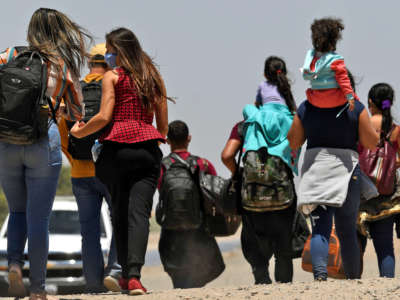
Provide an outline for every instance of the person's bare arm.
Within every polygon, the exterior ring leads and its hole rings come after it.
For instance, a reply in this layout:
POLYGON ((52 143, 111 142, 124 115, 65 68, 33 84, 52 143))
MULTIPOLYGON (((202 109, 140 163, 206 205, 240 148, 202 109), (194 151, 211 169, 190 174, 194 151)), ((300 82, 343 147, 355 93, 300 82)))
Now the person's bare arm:
POLYGON ((115 103, 115 93, 114 86, 118 80, 118 75, 113 71, 106 72, 102 81, 102 96, 100 110, 93 118, 89 120, 87 124, 76 122, 69 133, 78 138, 82 138, 98 131, 108 124, 112 120, 112 116, 115 103))
POLYGON ((236 162, 235 157, 236 155, 239 151, 242 144, 243 143, 239 140, 235 139, 229 139, 226 144, 221 154, 221 159, 224 165, 231 171, 232 175, 235 173, 236 169, 236 162))
POLYGON ((370 118, 366 109, 364 109, 361 113, 359 117, 359 140, 362 145, 363 146, 368 149, 373 150, 375 149, 379 141, 379 135, 376 130, 373 126, 371 122, 370 118))
MULTIPOLYGON (((155 110, 156 123, 157 129, 160 132, 161 136, 162 134, 165 138, 168 132, 168 113, 167 98, 163 97, 160 101, 156 102, 154 106, 155 110)), ((162 88, 163 88, 162 94, 166 96, 166 89, 164 83, 161 84, 163 84, 162 88)))
POLYGON ((297 115, 295 115, 293 121, 293 122, 289 131, 287 137, 289 141, 290 147, 292 150, 296 150, 300 148, 304 144, 305 140, 305 137, 304 128, 300 119, 297 115))

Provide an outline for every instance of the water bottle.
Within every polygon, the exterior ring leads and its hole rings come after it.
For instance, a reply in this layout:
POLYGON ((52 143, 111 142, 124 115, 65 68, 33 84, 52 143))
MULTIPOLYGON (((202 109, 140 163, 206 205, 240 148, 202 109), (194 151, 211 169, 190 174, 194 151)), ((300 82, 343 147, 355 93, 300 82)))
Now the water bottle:
POLYGON ((96 162, 101 152, 103 145, 96 139, 91 149, 93 161, 96 162))

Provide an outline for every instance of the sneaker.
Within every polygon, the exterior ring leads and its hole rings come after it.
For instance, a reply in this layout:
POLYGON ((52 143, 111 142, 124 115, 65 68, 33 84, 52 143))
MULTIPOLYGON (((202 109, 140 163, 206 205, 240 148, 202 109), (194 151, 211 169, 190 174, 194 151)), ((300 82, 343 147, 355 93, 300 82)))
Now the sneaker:
POLYGON ((9 266, 8 279, 9 284, 8 291, 8 295, 14 297, 24 297, 27 295, 25 287, 23 283, 22 276, 22 271, 20 266, 16 264, 12 264, 9 266))
POLYGON ((131 278, 128 283, 129 296, 130 295, 134 295, 132 296, 139 295, 145 295, 147 292, 148 291, 144 288, 139 279, 135 278, 131 278))
POLYGON ((120 282, 122 278, 119 280, 116 278, 110 275, 109 275, 104 278, 103 283, 107 290, 114 292, 121 292, 123 288, 121 287, 124 286, 126 291, 127 288, 127 280, 125 279, 122 280, 124 281, 121 285, 120 282))

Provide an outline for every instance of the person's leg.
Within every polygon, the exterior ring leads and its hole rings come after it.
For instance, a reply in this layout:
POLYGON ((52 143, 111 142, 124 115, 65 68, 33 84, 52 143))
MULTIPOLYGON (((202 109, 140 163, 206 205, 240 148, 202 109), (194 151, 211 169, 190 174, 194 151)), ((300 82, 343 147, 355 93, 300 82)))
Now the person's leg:
POLYGON ((278 225, 275 232, 273 246, 275 258, 275 278, 276 282, 287 283, 292 282, 293 276, 293 265, 291 253, 292 226, 295 210, 290 208, 285 211, 276 212, 275 224, 278 225))
POLYGON ((112 199, 112 218, 113 232, 115 239, 115 243, 117 251, 117 259, 122 271, 122 278, 129 279, 127 260, 128 246, 128 212, 129 192, 121 178, 119 176, 120 182, 118 183, 114 183, 114 187, 112 191, 110 191, 112 199))
POLYGON ((127 264, 126 260, 127 256, 127 232, 128 224, 127 220, 128 212, 129 185, 122 173, 123 166, 127 167, 129 164, 123 164, 120 166, 116 164, 116 154, 118 150, 118 146, 111 144, 104 144, 102 151, 95 165, 96 169, 96 177, 106 186, 111 198, 111 219, 113 227, 113 238, 114 236, 117 255, 117 259, 122 271, 122 277, 128 280, 127 264))
POLYGON ((267 258, 261 249, 254 231, 250 222, 250 216, 244 214, 242 217, 241 245, 243 255, 251 267, 255 282, 255 284, 269 284, 273 282, 270 280, 268 268, 269 266, 269 260, 273 255, 271 250, 267 258))
MULTIPOLYGON (((117 259, 117 253, 115 239, 114 234, 112 234, 112 236, 108 255, 107 264, 105 271, 105 275, 110 275, 117 279, 121 278, 121 266, 118 264, 117 259)), ((95 178, 97 190, 102 194, 104 199, 107 204, 107 205, 109 209, 111 219, 112 217, 112 207, 111 196, 107 189, 107 187, 97 178, 95 178)))
POLYGON ((251 213, 247 214, 245 213, 242 217, 242 221, 241 244, 242 252, 245 258, 250 265, 252 269, 253 277, 254 275, 255 284, 271 284, 272 281, 269 275, 269 261, 273 254, 273 252, 270 245, 260 245, 251 222, 251 213))
POLYGON ((100 241, 100 215, 103 198, 96 188, 96 183, 93 178, 71 178, 73 193, 77 201, 81 231, 82 241, 82 252, 83 272, 86 282, 86 288, 88 292, 97 292, 103 290, 104 261, 100 241))
POLYGON ((384 219, 369 223, 370 232, 377 255, 380 277, 385 277, 394 278, 395 268, 395 260, 393 242, 393 230, 394 220, 393 215, 389 217, 384 219))
POLYGON ((22 158, 23 146, 18 146, 0 142, 0 183, 5 194, 8 205, 9 215, 7 233, 7 256, 9 267, 9 288, 8 290, 9 296, 22 297, 26 296, 26 290, 22 281, 22 267, 24 263, 23 255, 27 237, 26 211, 27 195, 25 181, 25 169, 22 158))
POLYGON ((335 209, 331 207, 325 207, 319 206, 311 213, 312 223, 312 234, 310 246, 310 251, 313 269, 313 275, 316 280, 327 280, 327 270, 328 256, 330 235, 332 230, 332 222, 333 216, 335 209))
POLYGON ((7 255, 9 264, 17 264, 21 266, 24 264, 23 253, 27 237, 26 214, 26 208, 27 194, 25 182, 25 169, 22 158, 23 146, 7 145, 3 145, 6 143, 0 143, 0 181, 7 201, 10 214, 8 219, 7 238, 7 255))
POLYGON ((357 166, 350 181, 347 198, 342 207, 336 209, 335 216, 335 224, 337 233, 340 243, 342 260, 344 269, 347 279, 355 279, 360 277, 360 249, 357 237, 357 229, 356 225, 359 208, 360 198, 360 185, 359 178, 360 170, 357 166))
POLYGON ((129 198, 128 219, 129 224, 128 227, 128 251, 127 255, 128 269, 128 276, 140 279, 140 275, 141 269, 144 263, 145 255, 148 241, 149 229, 149 219, 151 215, 152 204, 157 182, 157 171, 153 171, 151 174, 141 179, 134 183, 131 189, 129 198))
POLYGON ((25 147, 24 157, 26 168, 26 176, 25 181, 27 188, 27 221, 28 251, 30 266, 30 273, 31 293, 43 293, 45 289, 46 268, 48 251, 48 243, 49 221, 53 203, 55 197, 58 180, 62 162, 60 137, 57 126, 53 123, 49 129, 49 137, 35 144, 25 147))

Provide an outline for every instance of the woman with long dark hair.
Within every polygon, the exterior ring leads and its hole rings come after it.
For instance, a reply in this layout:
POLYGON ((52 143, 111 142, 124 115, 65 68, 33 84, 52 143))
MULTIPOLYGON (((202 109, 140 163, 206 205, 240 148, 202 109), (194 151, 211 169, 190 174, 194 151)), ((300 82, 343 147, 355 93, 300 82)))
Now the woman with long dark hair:
MULTIPOLYGON (((8 202, 10 214, 8 222, 7 244, 7 254, 9 265, 9 296, 24 297, 26 293, 22 280, 21 268, 24 262, 23 256, 26 239, 28 239, 28 250, 30 275, 30 299, 46 299, 45 284, 48 243, 49 217, 51 212, 62 162, 61 152, 60 137, 57 126, 51 117, 48 123, 48 133, 38 141, 30 145, 19 145, 0 141, 0 181, 8 202)), ((90 38, 88 34, 79 26, 62 13, 54 9, 40 8, 33 13, 28 28, 28 50, 38 51, 45 60, 48 67, 46 96, 50 98, 54 107, 58 107, 59 103, 63 98, 66 109, 67 118, 74 120, 80 119, 82 115, 82 99, 79 82, 80 70, 82 64, 86 58, 86 47, 85 38, 90 38)), ((12 61, 17 55, 17 48, 10 48, 4 53, 0 54, 0 64, 5 64, 12 61)))
MULTIPOLYGON (((393 231, 394 219, 400 212, 400 194, 399 177, 395 186, 395 191, 393 195, 383 195, 381 194, 377 197, 361 203, 360 208, 360 230, 363 235, 362 239, 362 247, 364 252, 367 242, 367 231, 372 239, 377 256, 380 276, 393 278, 395 274, 395 261, 393 241, 393 231)), ((400 134, 399 127, 394 124, 391 112, 391 108, 395 98, 395 94, 393 89, 388 83, 379 83, 372 86, 368 94, 368 107, 371 114, 371 119, 372 125, 378 134, 380 134, 380 139, 382 143, 386 140, 390 141, 390 146, 399 152, 400 134)), ((363 152, 368 150, 359 146, 360 156, 360 162, 362 166, 366 157, 363 152)), ((393 161, 397 158, 392 157, 393 161)), ((384 175, 389 176, 389 174, 384 175)))
POLYGON ((112 197, 112 203, 113 221, 119 262, 122 268, 121 289, 128 290, 130 295, 138 295, 145 294, 146 290, 140 282, 141 271, 144 261, 149 231, 149 220, 151 213, 153 196, 155 192, 160 171, 160 166, 162 155, 157 143, 164 142, 168 129, 167 99, 164 84, 161 76, 148 55, 143 51, 138 40, 132 31, 125 28, 120 28, 106 34, 106 60, 113 69, 105 74, 103 80, 102 100, 100 111, 87 124, 76 123, 70 133, 77 137, 81 138, 105 128, 103 133, 99 139, 103 146, 99 157, 96 163, 96 176, 107 185, 112 197), (154 115, 156 119, 157 129, 152 126, 154 115))
POLYGON ((265 80, 259 86, 256 98, 256 105, 248 105, 243 109, 244 120, 242 134, 242 144, 235 142, 236 147, 232 147, 232 138, 228 143, 222 154, 224 163, 234 174, 235 170, 234 156, 241 146, 243 149, 244 171, 242 193, 243 215, 243 226, 241 238, 243 254, 252 267, 256 285, 271 283, 268 268, 270 258, 275 255, 275 281, 280 282, 291 282, 293 275, 291 240, 292 226, 296 210, 296 198, 294 188, 292 172, 297 172, 297 157, 293 156, 286 136, 291 125, 296 108, 289 81, 285 62, 280 57, 271 56, 266 59, 264 69, 265 80))

